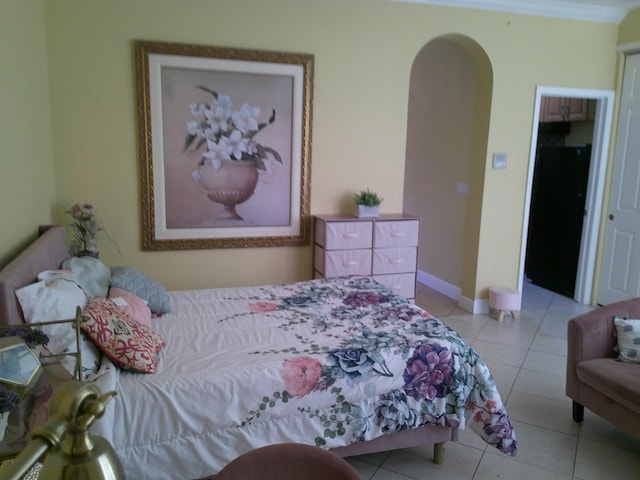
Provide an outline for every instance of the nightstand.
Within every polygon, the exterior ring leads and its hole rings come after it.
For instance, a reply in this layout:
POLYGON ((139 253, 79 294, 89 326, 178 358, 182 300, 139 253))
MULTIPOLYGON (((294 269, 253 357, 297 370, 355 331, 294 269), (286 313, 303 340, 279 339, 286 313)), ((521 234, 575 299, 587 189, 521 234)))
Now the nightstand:
POLYGON ((416 276, 419 227, 420 221, 418 217, 404 214, 388 214, 373 218, 362 218, 340 215, 315 215, 314 274, 316 278, 326 278, 347 275, 372 275, 374 279, 410 301, 414 301, 416 276))
POLYGON ((24 393, 9 413, 8 423, 3 437, 0 441, 0 462, 15 457, 27 444, 29 440, 29 435, 32 430, 45 424, 48 418, 48 403, 57 387, 73 379, 73 377, 59 361, 52 360, 48 363, 42 358, 42 372, 33 388, 24 393))

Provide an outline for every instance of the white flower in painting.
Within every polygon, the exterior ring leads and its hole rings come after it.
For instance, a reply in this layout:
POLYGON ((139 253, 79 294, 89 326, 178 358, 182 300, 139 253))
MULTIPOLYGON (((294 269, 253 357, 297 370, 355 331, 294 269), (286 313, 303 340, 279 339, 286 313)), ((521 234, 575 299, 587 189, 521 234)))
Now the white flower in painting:
POLYGON ((256 155, 258 152, 257 144, 254 142, 248 142, 247 145, 247 150, 246 150, 249 155, 256 155))
POLYGON ((239 111, 233 112, 232 117, 234 124, 238 130, 245 134, 251 131, 258 131, 258 123, 257 119, 260 114, 260 107, 251 107, 246 103, 244 103, 239 111))
POLYGON ((199 127, 199 123, 195 121, 189 121, 187 124, 187 131, 189 135, 196 136, 203 136, 203 132, 201 128, 199 127))
POLYGON ((184 150, 198 151, 206 144, 206 149, 200 161, 200 165, 211 164, 215 168, 219 168, 223 160, 240 161, 253 161, 257 169, 266 170, 266 161, 283 163, 282 156, 273 148, 259 143, 253 138, 265 127, 275 122, 276 114, 275 108, 266 122, 259 123, 261 109, 244 103, 239 110, 234 112, 230 96, 222 95, 203 86, 198 86, 199 89, 210 94, 214 97, 210 103, 191 103, 189 106, 191 114, 197 119, 188 121, 186 125, 187 135, 185 139, 184 150))
POLYGON ((192 116, 196 116, 199 117, 204 115, 204 111, 207 107, 204 104, 192 103, 189 105, 192 116))
POLYGON ((239 160, 242 158, 243 152, 247 151, 247 144, 250 143, 248 139, 243 137, 241 132, 238 130, 234 130, 229 137, 222 137, 227 147, 227 150, 230 155, 239 160))
POLYGON ((203 163, 208 163, 215 169, 219 168, 222 160, 231 160, 230 156, 228 152, 228 148, 223 138, 219 142, 207 141, 207 151, 202 155, 204 156, 203 163))
POLYGON ((212 102, 209 108, 205 109, 203 113, 209 127, 208 132, 213 135, 217 134, 219 132, 224 132, 229 128, 227 120, 231 117, 232 113, 230 106, 230 99, 228 107, 226 101, 221 101, 219 96, 219 99, 212 102))

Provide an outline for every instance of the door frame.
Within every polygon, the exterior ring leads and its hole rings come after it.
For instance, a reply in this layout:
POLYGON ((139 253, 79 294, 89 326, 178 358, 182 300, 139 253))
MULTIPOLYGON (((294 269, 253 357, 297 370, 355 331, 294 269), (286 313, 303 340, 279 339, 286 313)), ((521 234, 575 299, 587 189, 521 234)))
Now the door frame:
POLYGON ((574 298, 580 304, 590 304, 592 298, 597 248, 601 219, 613 116, 615 94, 614 90, 599 90, 542 86, 536 86, 536 94, 525 200, 518 284, 518 290, 523 291, 524 274, 533 178, 535 167, 541 100, 545 96, 596 99, 596 104, 591 159, 585 207, 586 214, 583 225, 574 298))

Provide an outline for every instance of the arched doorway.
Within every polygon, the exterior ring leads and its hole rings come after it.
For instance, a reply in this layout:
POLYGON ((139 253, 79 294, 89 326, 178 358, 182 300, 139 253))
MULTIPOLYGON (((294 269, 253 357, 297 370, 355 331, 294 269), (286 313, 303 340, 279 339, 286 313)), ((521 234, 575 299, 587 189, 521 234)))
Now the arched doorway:
POLYGON ((421 228, 417 280, 458 301, 460 306, 470 311, 476 311, 474 303, 478 258, 479 233, 493 78, 491 64, 485 52, 474 40, 462 35, 452 34, 436 38, 425 45, 416 56, 412 66, 409 92, 403 210, 421 217, 421 228))

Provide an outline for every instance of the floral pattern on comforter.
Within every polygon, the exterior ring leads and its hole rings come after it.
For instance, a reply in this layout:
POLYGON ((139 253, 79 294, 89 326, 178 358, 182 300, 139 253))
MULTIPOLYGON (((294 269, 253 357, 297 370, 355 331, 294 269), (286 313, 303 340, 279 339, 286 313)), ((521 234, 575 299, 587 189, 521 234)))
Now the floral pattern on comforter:
MULTIPOLYGON (((315 442, 319 446, 327 446, 329 441, 341 436, 347 444, 357 440, 368 440, 382 434, 401 431, 427 424, 464 428, 468 426, 487 442, 508 455, 517 455, 516 436, 489 369, 475 351, 453 330, 421 308, 409 303, 369 277, 357 276, 295 283, 268 290, 248 301, 249 312, 280 319, 278 328, 285 332, 295 328, 299 344, 279 349, 266 347, 251 352, 257 362, 274 355, 284 355, 278 373, 281 387, 263 397, 245 416, 242 426, 251 425, 285 405, 293 406, 319 427, 315 442), (323 407, 314 397, 323 398, 323 407)), ((219 323, 234 322, 242 314, 235 313, 217 318, 219 323)))

